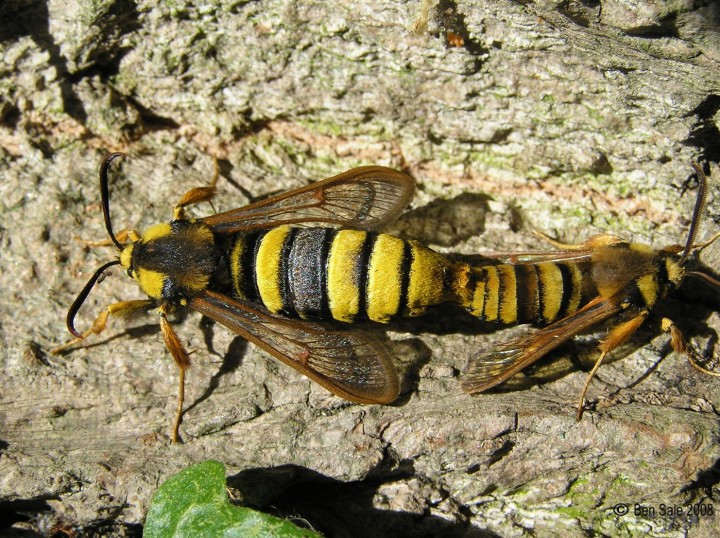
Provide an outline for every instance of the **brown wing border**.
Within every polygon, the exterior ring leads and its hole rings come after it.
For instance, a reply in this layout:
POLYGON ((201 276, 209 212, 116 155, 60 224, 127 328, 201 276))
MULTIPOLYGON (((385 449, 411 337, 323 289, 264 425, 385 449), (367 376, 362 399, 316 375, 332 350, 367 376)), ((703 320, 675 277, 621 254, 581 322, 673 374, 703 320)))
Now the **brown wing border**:
POLYGON ((399 381, 396 369, 385 347, 376 339, 361 331, 336 331, 318 323, 276 317, 246 303, 213 291, 207 291, 189 300, 188 306, 231 330, 324 387, 335 395, 357 403, 385 404, 394 401, 399 393, 399 381))
POLYGON ((323 225, 337 227, 350 227, 367 230, 375 230, 395 220, 407 206, 414 196, 415 186, 414 180, 402 172, 389 168, 377 166, 364 166, 349 170, 327 179, 228 211, 199 219, 218 233, 228 234, 289 224, 294 225, 323 225))

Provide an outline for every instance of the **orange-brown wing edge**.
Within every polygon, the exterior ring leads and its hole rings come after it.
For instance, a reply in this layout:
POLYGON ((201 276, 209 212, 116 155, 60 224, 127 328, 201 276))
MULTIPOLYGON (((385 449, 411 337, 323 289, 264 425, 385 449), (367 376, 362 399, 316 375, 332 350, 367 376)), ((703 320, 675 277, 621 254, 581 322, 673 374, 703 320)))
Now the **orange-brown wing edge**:
POLYGON ((360 331, 335 331, 316 323, 287 319, 270 315, 250 305, 215 292, 208 291, 189 300, 189 307, 223 325, 308 377, 336 395, 353 402, 381 404, 389 403, 397 398, 399 391, 399 382, 396 369, 385 347, 374 338, 360 331))
POLYGON ((623 310, 619 301, 612 298, 608 300, 599 297, 578 311, 556 322, 522 337, 479 352, 471 360, 468 368, 461 378, 461 388, 468 393, 478 393, 500 384, 533 363, 577 334, 612 317, 623 310))
POLYGON ((246 206, 203 218, 202 222, 209 225, 217 233, 234 233, 286 224, 307 225, 317 224, 331 226, 374 230, 396 219, 413 198, 415 187, 414 179, 399 171, 381 166, 365 166, 349 170, 330 178, 253 203, 246 206))

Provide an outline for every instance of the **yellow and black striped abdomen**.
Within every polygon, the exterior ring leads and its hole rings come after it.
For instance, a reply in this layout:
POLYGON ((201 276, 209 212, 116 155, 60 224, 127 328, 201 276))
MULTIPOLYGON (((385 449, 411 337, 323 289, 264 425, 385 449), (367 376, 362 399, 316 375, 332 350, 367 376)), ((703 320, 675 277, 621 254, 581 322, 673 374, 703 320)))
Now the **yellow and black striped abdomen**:
POLYGON ((566 263, 544 262, 544 263, 512 265, 508 264, 490 265, 472 268, 468 299, 466 306, 470 313, 481 319, 505 324, 524 323, 549 323, 576 311, 580 305, 582 288, 582 271, 575 263, 566 263))
POLYGON ((263 304, 272 313, 307 319, 332 319, 347 322, 365 319, 386 323, 395 317, 420 315, 429 307, 453 298, 461 270, 441 255, 417 243, 387 235, 355 230, 338 230, 327 228, 299 228, 281 226, 261 233, 240 235, 235 238, 229 254, 233 291, 237 296, 263 304))

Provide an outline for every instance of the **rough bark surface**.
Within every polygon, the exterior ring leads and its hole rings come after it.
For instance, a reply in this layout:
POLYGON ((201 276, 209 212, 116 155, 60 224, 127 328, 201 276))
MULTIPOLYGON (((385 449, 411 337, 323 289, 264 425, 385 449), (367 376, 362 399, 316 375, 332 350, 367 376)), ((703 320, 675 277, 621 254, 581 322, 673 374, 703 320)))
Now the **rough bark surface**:
MULTIPOLYGON (((66 338, 63 320, 68 306, 95 267, 114 256, 113 248, 89 248, 76 239, 105 238, 95 175, 100 160, 108 149, 130 153, 113 174, 112 211, 115 228, 141 229, 168 218, 181 193, 210 179, 215 155, 221 168, 217 211, 243 205, 252 197, 297 187, 360 164, 381 164, 407 170, 420 184, 412 209, 391 230, 457 254, 544 248, 531 233, 536 228, 567 242, 580 242, 598 231, 619 234, 657 247, 683 242, 694 199, 689 162, 700 161, 712 175, 706 236, 720 217, 716 183, 720 173, 720 7, 708 0, 511 1, 507 0, 378 2, 270 1, 163 2, 150 0, 5 0, 0 7, 0 349, 0 508, 16 537, 75 530, 84 535, 139 536, 152 493, 171 473, 209 457, 227 464, 233 484, 256 506, 303 518, 329 536, 569 536, 602 535, 711 536, 719 528, 720 515, 687 515, 688 503, 719 503, 720 383, 669 352, 668 338, 652 323, 602 367, 588 395, 598 405, 576 424, 575 400, 595 357, 598 333, 580 337, 522 383, 474 397, 462 394, 456 378, 474 351, 527 330, 483 327, 453 309, 393 327, 366 327, 387 343, 404 375, 402 396, 394 406, 349 405, 219 327, 207 326, 191 313, 177 329, 193 356, 182 445, 168 444, 177 376, 153 316, 113 321, 104 334, 62 357, 47 352, 66 338), (686 508, 682 517, 661 516, 662 505, 686 508), (654 509, 656 514, 635 514, 635 503, 654 509)), ((706 288, 690 288, 687 299, 666 301, 663 314, 675 319, 695 346, 712 356, 720 321, 706 288)), ((109 302, 141 296, 132 282, 116 269, 90 296, 77 321, 83 328, 109 302)), ((720 246, 703 251, 704 264, 717 268, 720 246)))

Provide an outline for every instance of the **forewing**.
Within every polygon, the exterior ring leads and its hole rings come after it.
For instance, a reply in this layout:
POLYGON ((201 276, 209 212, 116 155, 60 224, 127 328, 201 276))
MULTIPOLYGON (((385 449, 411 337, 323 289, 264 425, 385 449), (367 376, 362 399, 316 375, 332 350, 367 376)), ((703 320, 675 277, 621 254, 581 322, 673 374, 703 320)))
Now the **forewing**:
POLYGON ((536 251, 525 251, 494 253, 483 254, 484 257, 498 263, 505 263, 515 265, 523 265, 547 262, 568 262, 581 263, 591 261, 593 255, 599 248, 622 244, 624 240, 609 234, 601 234, 593 236, 583 243, 578 245, 560 243, 539 232, 533 232, 542 240, 560 248, 554 250, 536 251))
POLYGON ((190 300, 189 307, 223 325, 318 383, 336 395, 357 403, 389 403, 396 399, 399 392, 399 384, 396 370, 384 346, 374 338, 359 331, 332 331, 321 325, 311 322, 291 320, 272 316, 248 304, 215 292, 208 291, 190 300))
POLYGON ((591 261, 593 250, 550 250, 548 251, 528 251, 506 252, 495 252, 483 253, 481 256, 483 260, 489 260, 498 264, 523 265, 528 265, 546 262, 562 263, 566 262, 581 263, 591 261))
POLYGON ((522 337, 479 352, 472 358, 468 369, 461 381, 462 390, 469 393, 481 392, 499 384, 538 360, 577 334, 606 320, 622 311, 619 300, 598 298, 592 301, 579 311, 543 328, 522 337))
POLYGON ((235 233, 285 224, 306 225, 323 225, 371 230, 376 229, 396 219, 413 197, 415 185, 414 181, 404 173, 388 168, 376 166, 367 166, 353 169, 311 185, 283 193, 249 205, 200 219, 219 233, 235 233))

